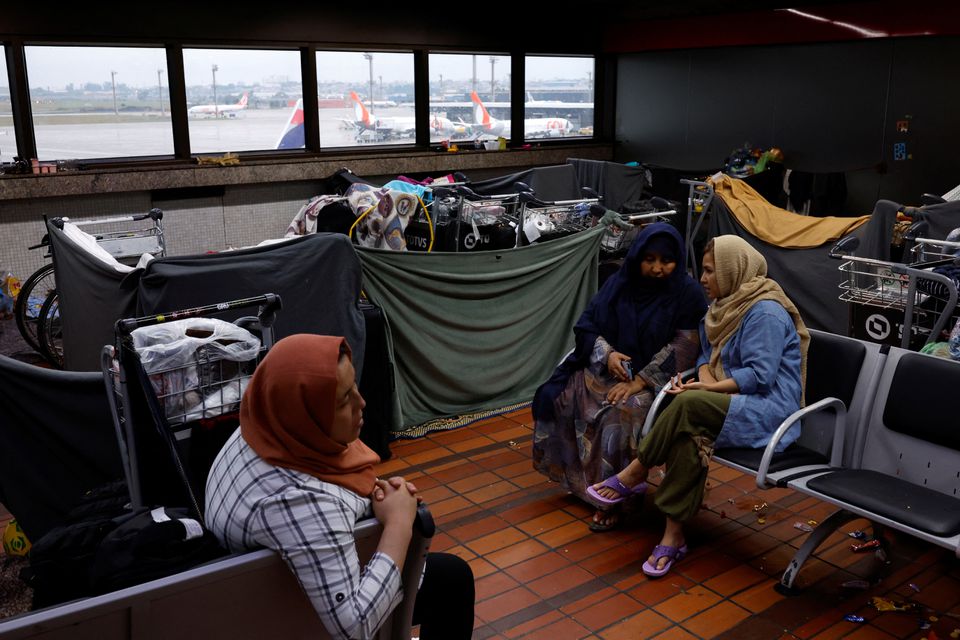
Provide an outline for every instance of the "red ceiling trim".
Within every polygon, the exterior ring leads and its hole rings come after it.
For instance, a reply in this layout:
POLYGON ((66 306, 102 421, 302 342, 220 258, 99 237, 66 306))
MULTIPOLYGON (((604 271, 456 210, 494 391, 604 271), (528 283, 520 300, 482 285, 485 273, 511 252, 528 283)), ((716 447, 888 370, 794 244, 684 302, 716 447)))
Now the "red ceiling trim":
POLYGON ((622 22, 607 27, 603 46, 608 53, 621 53, 654 50, 799 43, 919 36, 960 35, 960 2, 947 2, 896 0, 878 0, 874 1, 832 5, 798 6, 794 8, 656 20, 622 22))

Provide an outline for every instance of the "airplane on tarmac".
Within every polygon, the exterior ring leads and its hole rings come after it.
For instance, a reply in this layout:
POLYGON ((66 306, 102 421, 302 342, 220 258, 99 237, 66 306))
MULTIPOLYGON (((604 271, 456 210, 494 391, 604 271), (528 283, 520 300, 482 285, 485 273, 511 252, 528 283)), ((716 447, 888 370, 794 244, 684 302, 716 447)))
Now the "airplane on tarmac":
POLYGON ((237 117, 238 113, 246 108, 248 101, 248 94, 244 93, 240 99, 236 104, 225 105, 209 104, 190 107, 187 112, 189 116, 196 116, 200 117, 205 116, 225 118, 233 118, 237 117))
MULTIPOLYGON (((295 104, 275 148, 279 150, 302 148, 305 144, 303 103, 301 97, 295 104)), ((374 118, 360 101, 356 98, 355 110, 357 114, 357 119, 345 121, 352 126, 356 126, 358 139, 368 130, 387 138, 386 131, 394 131, 395 121, 400 120, 402 126, 412 126, 414 117, 405 117, 393 118, 391 123, 385 127, 382 121, 374 118)), ((462 124, 457 124, 444 117, 435 114, 430 117, 429 125, 432 135, 438 135, 454 137, 468 135, 469 127, 462 124)), ((356 93, 352 93, 350 97, 355 97, 356 93)))
MULTIPOLYGON (((471 94, 471 100, 474 105, 474 117, 473 130, 478 135, 510 138, 511 124, 509 120, 501 120, 491 117, 475 90, 471 94)), ((528 118, 524 120, 525 125, 524 138, 540 138, 565 136, 574 132, 574 124, 565 118, 553 117, 551 118, 528 118)))
MULTIPOLYGON (((358 137, 366 131, 373 131, 375 139, 400 138, 414 137, 416 132, 416 122, 414 116, 377 117, 368 110, 355 91, 349 94, 354 103, 355 121, 345 121, 357 127, 358 137)), ((456 123, 438 114, 431 114, 429 121, 431 137, 465 137, 468 133, 468 127, 461 123, 456 123)))

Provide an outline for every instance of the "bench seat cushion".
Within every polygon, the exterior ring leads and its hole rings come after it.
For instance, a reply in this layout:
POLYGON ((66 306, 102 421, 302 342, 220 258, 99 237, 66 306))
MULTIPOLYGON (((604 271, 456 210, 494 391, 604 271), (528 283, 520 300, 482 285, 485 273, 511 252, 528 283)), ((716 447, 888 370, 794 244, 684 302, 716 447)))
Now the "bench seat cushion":
POLYGON ((812 479, 806 484, 807 488, 858 507, 923 532, 942 537, 949 537, 960 534, 960 499, 909 482, 883 473, 867 470, 841 470, 822 475, 812 479))
MULTIPOLYGON (((788 469, 810 465, 828 465, 828 459, 820 453, 796 444, 792 444, 783 451, 774 454, 768 472, 773 473, 788 469)), ((714 457, 722 461, 727 461, 755 471, 759 468, 764 451, 763 449, 740 448, 723 448, 715 450, 714 457)))

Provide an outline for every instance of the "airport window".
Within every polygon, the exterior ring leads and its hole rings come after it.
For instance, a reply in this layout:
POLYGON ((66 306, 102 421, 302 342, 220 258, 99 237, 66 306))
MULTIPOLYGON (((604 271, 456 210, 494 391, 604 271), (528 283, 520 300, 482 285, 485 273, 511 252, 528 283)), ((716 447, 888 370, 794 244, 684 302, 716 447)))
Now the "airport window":
POLYGON ((300 133, 296 145, 290 141, 297 137, 297 110, 303 93, 299 51, 220 49, 184 49, 183 54, 187 110, 191 153, 218 153, 303 147, 302 115, 299 120, 300 133))
POLYGON ((30 98, 38 159, 43 160, 59 160, 164 155, 173 154, 173 140, 166 77, 166 57, 164 49, 143 47, 26 46, 25 51, 30 98))
POLYGON ((592 137, 594 117, 594 58, 590 57, 527 56, 525 60, 525 139, 535 139, 569 137, 592 137))
POLYGON ((412 53, 318 51, 316 60, 319 103, 320 136, 321 146, 328 148, 375 144, 382 145, 415 143, 414 88, 414 62, 412 53))
POLYGON ((492 140, 498 137, 510 138, 510 57, 484 54, 435 54, 429 55, 430 111, 430 129, 431 141, 470 139, 492 140))
POLYGON ((17 146, 12 117, 12 103, 7 72, 5 52, 4 46, 0 45, 0 162, 11 162, 17 154, 17 146))

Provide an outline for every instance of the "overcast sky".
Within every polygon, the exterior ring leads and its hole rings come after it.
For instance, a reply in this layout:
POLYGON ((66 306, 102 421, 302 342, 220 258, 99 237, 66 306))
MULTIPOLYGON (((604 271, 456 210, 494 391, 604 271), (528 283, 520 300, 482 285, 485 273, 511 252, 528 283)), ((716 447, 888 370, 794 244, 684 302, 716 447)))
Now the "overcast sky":
MULTIPOLYGON (((26 51, 29 86, 59 90, 71 83, 77 86, 90 82, 99 83, 111 82, 111 71, 116 71, 116 83, 136 87, 152 87, 158 85, 157 71, 161 69, 162 84, 167 85, 165 51, 157 48, 112 48, 29 46, 26 51)), ((269 78, 284 77, 294 81, 300 77, 299 53, 295 51, 265 51, 184 49, 185 78, 188 86, 212 83, 212 65, 217 64, 217 84, 260 82, 269 78)), ((366 82, 369 76, 369 64, 361 52, 319 52, 318 57, 318 81, 323 82, 366 82)), ((586 81, 593 71, 593 58, 554 58, 540 56, 527 58, 527 81, 569 79, 586 81)), ((413 54, 374 53, 373 57, 373 76, 385 83, 397 81, 410 82, 413 77, 413 54)), ((441 73, 445 80, 469 80, 473 72, 473 55, 433 54, 430 58, 430 78, 435 81, 441 73)), ((509 75, 509 58, 495 55, 494 74, 498 82, 505 82, 509 75)), ((491 68, 490 55, 477 55, 477 75, 480 80, 489 81, 491 68)), ((6 70, 0 55, 0 69, 6 70)), ((6 73, 0 82, 6 84, 6 73)))

